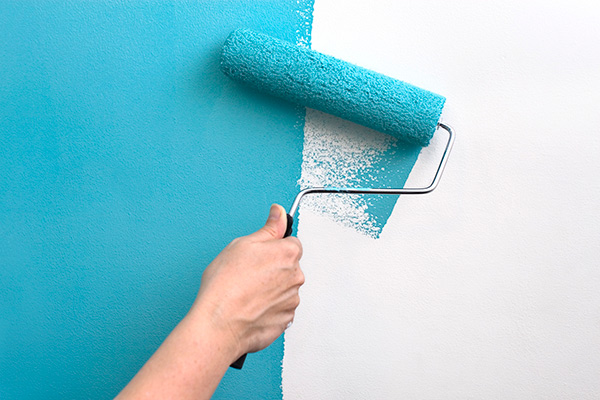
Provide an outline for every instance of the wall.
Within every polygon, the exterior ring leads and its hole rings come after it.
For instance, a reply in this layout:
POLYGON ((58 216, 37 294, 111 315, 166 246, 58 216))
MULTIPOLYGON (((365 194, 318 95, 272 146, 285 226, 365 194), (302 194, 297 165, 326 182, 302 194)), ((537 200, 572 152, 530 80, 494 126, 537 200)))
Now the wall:
MULTIPOLYGON (((76 399, 112 398, 130 380, 188 309, 196 295, 203 269, 231 239, 262 227, 272 202, 284 203, 295 194, 300 173, 304 110, 239 87, 218 70, 220 47, 231 30, 247 26, 295 42, 308 43, 312 1, 116 1, 25 0, 0 2, 0 229, 0 399, 76 399)), ((248 398, 281 399, 281 362, 284 342, 280 339, 265 351, 248 358, 244 371, 229 371, 214 398, 233 398, 242 393, 248 398)))
MULTIPOLYGON (((307 279, 294 326, 279 340, 266 351, 250 356, 243 371, 229 371, 215 398, 281 398, 281 384, 285 399, 374 398, 460 399, 467 398, 597 398, 600 391, 599 221, 598 203, 600 71, 599 7, 583 0, 566 2, 374 2, 317 0, 314 17, 313 48, 448 96, 444 118, 459 135, 441 186, 431 195, 393 199, 308 199, 300 208, 298 234, 304 244, 303 266, 307 279)), ((0 398, 108 398, 115 394, 143 363, 192 303, 202 269, 232 237, 259 228, 271 201, 288 205, 300 185, 331 178, 330 183, 427 184, 443 143, 443 134, 418 156, 415 152, 376 134, 308 109, 302 144, 303 111, 239 87, 226 80, 217 70, 217 51, 227 32, 243 24, 292 41, 308 42, 312 2, 240 1, 114 2, 30 1, 0 3, 0 137, 0 284, 0 398), (327 176, 312 169, 317 158, 333 167, 327 176), (285 163, 269 157, 286 149, 285 163)))
MULTIPOLYGON (((600 236, 600 157, 600 8, 592 1, 522 1, 488 2, 464 1, 373 2, 318 0, 315 5, 312 40, 314 49, 357 63, 444 95, 448 98, 443 119, 457 130, 457 143, 439 188, 430 195, 403 198, 398 201, 377 240, 350 224, 339 223, 341 213, 357 218, 342 202, 331 212, 308 203, 301 206, 298 233, 304 245, 303 267, 307 278, 294 326, 286 332, 283 378, 284 399, 463 399, 598 398, 600 391, 600 248, 597 243, 600 236)), ((428 183, 445 137, 441 133, 432 146, 423 151, 406 184, 414 186, 428 183)), ((305 130, 324 141, 336 139, 339 121, 322 124, 321 116, 308 114, 305 130)), ((315 174, 308 162, 306 153, 302 176, 315 174)))

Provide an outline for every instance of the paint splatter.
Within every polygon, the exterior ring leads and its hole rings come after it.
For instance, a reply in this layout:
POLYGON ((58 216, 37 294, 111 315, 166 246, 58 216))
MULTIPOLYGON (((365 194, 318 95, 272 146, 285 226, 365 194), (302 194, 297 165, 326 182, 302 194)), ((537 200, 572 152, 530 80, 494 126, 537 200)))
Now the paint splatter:
POLYGON ((296 15, 300 21, 298 23, 299 27, 296 31, 296 44, 303 47, 310 48, 311 46, 311 36, 312 26, 314 7, 314 0, 297 0, 297 6, 296 15))
MULTIPOLYGON (((402 187, 406 180, 420 152, 421 147, 400 142, 395 138, 315 110, 307 109, 304 133, 305 137, 303 153, 302 174, 299 183, 302 188, 313 187, 402 187)), ((345 195, 325 194, 308 196, 303 199, 302 206, 332 218, 336 221, 372 238, 378 238, 395 205, 398 196, 366 195, 345 195)))

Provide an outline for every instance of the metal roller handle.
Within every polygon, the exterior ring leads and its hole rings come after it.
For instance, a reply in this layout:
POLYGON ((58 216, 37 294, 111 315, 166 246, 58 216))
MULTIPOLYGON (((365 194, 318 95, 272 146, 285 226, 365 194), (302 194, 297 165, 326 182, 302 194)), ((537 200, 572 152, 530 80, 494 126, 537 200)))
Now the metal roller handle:
POLYGON ((298 209, 301 199, 308 194, 328 193, 343 194, 390 194, 394 195, 409 194, 424 194, 432 192, 438 185, 447 162, 449 155, 454 143, 455 137, 455 133, 451 127, 442 123, 438 123, 437 127, 446 130, 449 136, 443 155, 432 182, 429 186, 420 188, 345 188, 323 187, 317 187, 307 188, 299 192, 289 210, 288 214, 293 217, 298 209))
MULTIPOLYGON (((449 136, 443 155, 432 182, 429 186, 420 188, 348 188, 316 187, 304 189, 297 194, 291 207, 287 215, 287 228, 284 237, 290 236, 292 232, 293 218, 299 206, 301 199, 308 194, 326 193, 345 194, 390 194, 394 195, 409 194, 424 194, 429 193, 435 189, 438 185, 447 162, 449 154, 453 146, 455 137, 454 130, 447 125, 442 123, 438 123, 437 127, 446 130, 449 136)), ((247 354, 244 354, 236 361, 230 366, 242 370, 247 354)))

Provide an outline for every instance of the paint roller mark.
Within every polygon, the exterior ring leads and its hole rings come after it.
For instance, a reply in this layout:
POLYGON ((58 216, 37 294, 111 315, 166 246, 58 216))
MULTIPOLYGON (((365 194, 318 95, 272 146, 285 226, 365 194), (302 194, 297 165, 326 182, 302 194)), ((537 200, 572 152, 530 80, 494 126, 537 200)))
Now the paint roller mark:
MULTIPOLYGON (((422 147, 402 143, 395 138, 315 110, 307 109, 304 131, 305 135, 301 178, 299 183, 302 188, 323 186, 328 187, 402 187, 406 181, 422 147)), ((370 237, 378 238, 394 207, 398 196, 366 195, 329 195, 310 195, 304 198, 302 206, 332 218, 336 221, 370 237)))

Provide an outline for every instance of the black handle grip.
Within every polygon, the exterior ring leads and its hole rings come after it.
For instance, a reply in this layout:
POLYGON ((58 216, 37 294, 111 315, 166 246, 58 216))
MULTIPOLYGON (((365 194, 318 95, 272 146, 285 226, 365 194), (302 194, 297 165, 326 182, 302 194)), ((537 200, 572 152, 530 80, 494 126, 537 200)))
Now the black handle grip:
POLYGON ((292 216, 288 214, 286 214, 287 220, 287 227, 283 237, 290 237, 293 231, 293 223, 294 221, 292 216))
POLYGON ((243 367, 247 354, 243 354, 242 356, 238 358, 235 362, 230 365, 231 368, 240 369, 243 367))
MULTIPOLYGON (((293 218, 290 214, 286 214, 287 218, 287 225, 286 230, 283 237, 288 237, 292 234, 293 230, 293 218)), ((229 366, 236 369, 242 369, 243 366, 246 358, 247 354, 243 354, 242 356, 237 359, 234 363, 229 366)))

